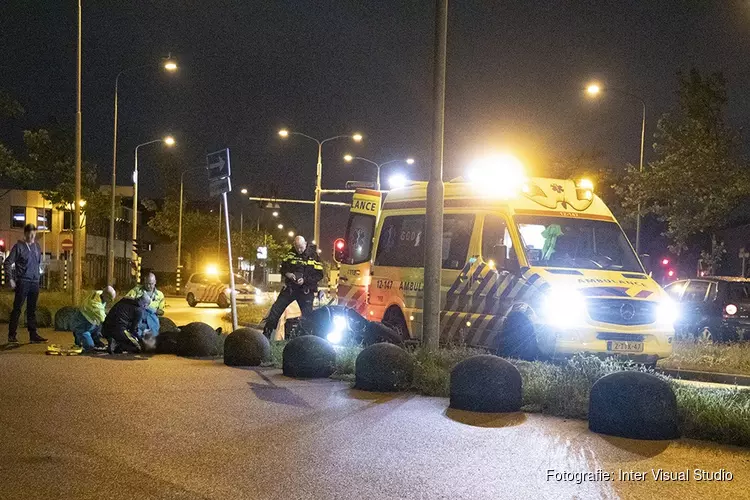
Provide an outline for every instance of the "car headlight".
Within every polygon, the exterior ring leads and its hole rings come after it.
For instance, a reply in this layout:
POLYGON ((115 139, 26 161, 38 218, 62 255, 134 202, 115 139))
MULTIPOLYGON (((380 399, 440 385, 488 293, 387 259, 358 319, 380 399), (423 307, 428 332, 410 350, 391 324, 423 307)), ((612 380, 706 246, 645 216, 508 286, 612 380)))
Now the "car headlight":
POLYGON ((679 319, 680 312, 677 304, 669 298, 663 298, 656 307, 656 317, 657 323, 667 325, 673 326, 675 322, 679 319))
POLYGON ((547 294, 544 298, 542 304, 542 311, 546 319, 550 322, 564 326, 570 325, 582 322, 586 319, 586 299, 577 289, 553 288, 547 294))
POLYGON ((348 326, 346 317, 339 315, 333 316, 333 323, 331 331, 326 336, 327 340, 333 344, 339 344, 343 339, 344 333, 348 326))

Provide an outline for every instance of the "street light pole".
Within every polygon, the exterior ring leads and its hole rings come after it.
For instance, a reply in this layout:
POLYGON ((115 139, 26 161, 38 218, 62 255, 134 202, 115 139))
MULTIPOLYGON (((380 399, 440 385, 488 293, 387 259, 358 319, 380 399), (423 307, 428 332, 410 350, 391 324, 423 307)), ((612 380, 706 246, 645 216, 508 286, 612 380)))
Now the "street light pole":
MULTIPOLYGON (((131 258, 137 270, 138 268, 138 257, 136 247, 137 236, 138 202, 138 151, 140 147, 156 143, 163 142, 169 146, 174 145, 174 139, 170 136, 167 137, 150 141, 137 145, 135 149, 134 160, 133 183, 132 224, 131 232, 132 240, 131 258)), ((136 283, 140 283, 140 273, 136 271, 136 283)))
POLYGON ((376 188, 379 192, 381 188, 381 168, 387 165, 403 161, 410 165, 414 163, 414 161, 411 157, 404 160, 397 159, 378 164, 378 163, 369 159, 359 156, 345 155, 344 158, 345 161, 350 162, 357 160, 363 161, 372 165, 376 167, 377 171, 376 184, 376 188))
POLYGON ((201 169, 205 169, 205 167, 193 167, 195 168, 188 169, 182 172, 180 176, 180 194, 179 203, 178 226, 178 238, 177 257, 176 280, 177 293, 180 293, 181 281, 181 272, 182 268, 181 261, 182 231, 183 208, 184 190, 184 177, 185 173, 201 169))
MULTIPOLYGON (((636 100, 642 104, 642 120, 639 163, 639 171, 642 175, 643 169, 644 152, 645 144, 646 114, 646 107, 645 100, 639 96, 624 90, 617 88, 610 87, 602 88, 598 83, 591 83, 586 88, 586 92, 591 96, 597 96, 604 91, 611 91, 636 100)), ((636 233, 635 249, 637 254, 640 254, 641 216, 641 203, 639 202, 637 206, 636 233)))
POLYGON ((430 349, 435 349, 439 346, 440 330, 440 303, 442 254, 444 187, 442 178, 443 168, 444 125, 446 74, 446 57, 448 14, 448 0, 436 0, 435 37, 434 98, 432 164, 427 189, 427 200, 425 226, 424 289, 423 329, 422 336, 425 346, 430 349))
MULTIPOLYGON (((113 156, 111 180, 110 221, 108 239, 107 284, 114 284, 115 243, 116 198, 117 147, 118 127, 118 110, 119 88, 119 80, 120 76, 127 72, 153 66, 148 64, 128 68, 119 72, 116 77, 115 82, 114 105, 113 142, 113 156)), ((173 72, 177 70, 177 64, 170 56, 165 59, 163 65, 164 69, 169 72, 173 72)))
POLYGON ((72 296, 73 304, 78 307, 80 300, 82 281, 82 256, 81 252, 85 250, 85 246, 81 240, 81 203, 82 163, 82 115, 81 111, 82 67, 81 63, 82 47, 82 11, 81 0, 78 0, 78 7, 77 12, 78 18, 77 29, 78 33, 77 44, 77 76, 75 140, 75 197, 73 213, 74 217, 73 237, 74 245, 72 296))
POLYGON ((357 133, 350 135, 339 135, 320 140, 306 134, 283 129, 279 131, 279 135, 283 138, 293 135, 298 135, 313 141, 318 145, 318 152, 316 170, 315 199, 314 204, 314 236, 313 243, 319 245, 320 243, 320 220, 322 171, 322 146, 327 142, 344 138, 350 138, 356 142, 362 141, 362 135, 357 133))

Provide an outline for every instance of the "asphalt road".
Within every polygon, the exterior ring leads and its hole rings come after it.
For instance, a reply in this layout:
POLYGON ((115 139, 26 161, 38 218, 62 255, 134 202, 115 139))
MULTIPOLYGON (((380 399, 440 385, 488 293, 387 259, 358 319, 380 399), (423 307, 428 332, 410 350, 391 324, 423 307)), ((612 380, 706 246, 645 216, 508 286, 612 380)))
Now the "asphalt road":
POLYGON ((183 325, 192 322, 198 321, 206 323, 216 328, 222 327, 227 331, 231 331, 231 323, 225 321, 221 318, 230 311, 228 308, 224 309, 220 308, 215 304, 199 304, 195 307, 190 307, 183 297, 170 297, 166 298, 167 307, 165 311, 165 315, 174 321, 178 325, 183 325))
MULTIPOLYGON (((212 499, 452 499, 681 498, 749 498, 750 455, 746 450, 694 441, 646 442, 599 436, 588 431, 585 422, 532 415, 487 416, 447 410, 447 400, 409 395, 370 394, 350 389, 347 383, 330 380, 300 381, 283 377, 277 369, 253 370, 224 367, 220 360, 191 360, 172 356, 138 357, 45 357, 43 345, 23 345, 19 348, 0 352, 0 444, 0 498, 129 499, 157 498, 212 499), (561 472, 646 471, 659 468, 674 471, 697 468, 732 472, 732 482, 656 482, 649 476, 642 482, 603 481, 593 482, 547 480, 548 468, 561 472)), ((69 340, 69 334, 42 332, 56 342, 69 340)))

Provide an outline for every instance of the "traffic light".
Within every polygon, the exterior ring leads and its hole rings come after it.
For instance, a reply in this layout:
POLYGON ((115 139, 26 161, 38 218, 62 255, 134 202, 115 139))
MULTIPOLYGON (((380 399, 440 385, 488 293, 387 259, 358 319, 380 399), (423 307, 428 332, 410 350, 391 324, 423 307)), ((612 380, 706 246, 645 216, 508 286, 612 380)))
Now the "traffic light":
POLYGON ((6 246, 5 241, 4 239, 0 239, 0 253, 2 253, 4 255, 6 252, 6 246))
POLYGON ((667 258, 663 258, 661 262, 662 265, 664 266, 668 266, 670 264, 670 260, 667 258))
POLYGON ((340 263, 344 259, 345 253, 345 246, 346 246, 344 238, 339 238, 334 241, 334 262, 340 263))

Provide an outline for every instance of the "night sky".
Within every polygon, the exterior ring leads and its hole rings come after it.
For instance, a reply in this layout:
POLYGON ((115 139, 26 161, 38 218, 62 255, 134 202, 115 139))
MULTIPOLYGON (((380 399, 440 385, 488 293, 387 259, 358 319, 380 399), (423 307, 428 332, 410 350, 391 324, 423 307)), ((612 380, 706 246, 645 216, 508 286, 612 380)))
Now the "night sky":
MULTIPOLYGON (((264 195, 270 182, 278 183, 279 196, 313 198, 316 144, 299 138, 281 141, 275 133, 283 126, 321 138, 358 131, 366 137, 361 146, 344 141, 329 143, 324 151, 324 188, 343 188, 347 179, 372 179, 374 173, 366 164, 348 165, 340 158, 348 151, 380 162, 413 155, 418 163, 408 169, 409 177, 425 179, 430 155, 434 4, 429 1, 316 2, 227 0, 83 1, 83 102, 84 156, 100 165, 101 183, 109 183, 112 141, 112 101, 115 75, 124 68, 152 63, 153 67, 127 73, 121 80, 120 98, 119 183, 125 184, 131 176, 134 146, 172 132, 180 144, 168 153, 157 146, 140 150, 143 196, 160 197, 166 181, 153 174, 162 155, 171 153, 187 168, 204 164, 206 152, 227 146, 231 147, 234 185, 264 195), (181 66, 176 76, 159 70, 159 58, 171 52, 181 66)), ((642 95, 648 106, 647 138, 653 135, 657 118, 674 103, 675 71, 695 66, 704 72, 723 71, 729 84, 731 125, 746 129, 750 123, 750 5, 747 0, 565 1, 455 1, 450 5, 446 129, 446 179, 457 176, 473 157, 497 149, 510 150, 523 159, 540 175, 548 162, 585 151, 600 150, 611 164, 637 163, 640 128, 640 104, 612 94, 594 103, 584 98, 581 89, 590 78, 642 95)), ((3 141, 17 147, 21 128, 45 126, 51 116, 73 129, 75 106, 75 0, 5 0, 0 8, 0 87, 9 91, 27 108, 24 118, 0 128, 3 141)), ((326 251, 334 237, 342 234, 346 210, 324 207, 323 242, 326 251)), ((312 237, 312 209, 282 209, 285 223, 312 237)), ((206 198, 203 180, 193 177, 188 184, 191 199, 206 198)), ((238 191, 232 195, 233 215, 243 206, 238 191)))

